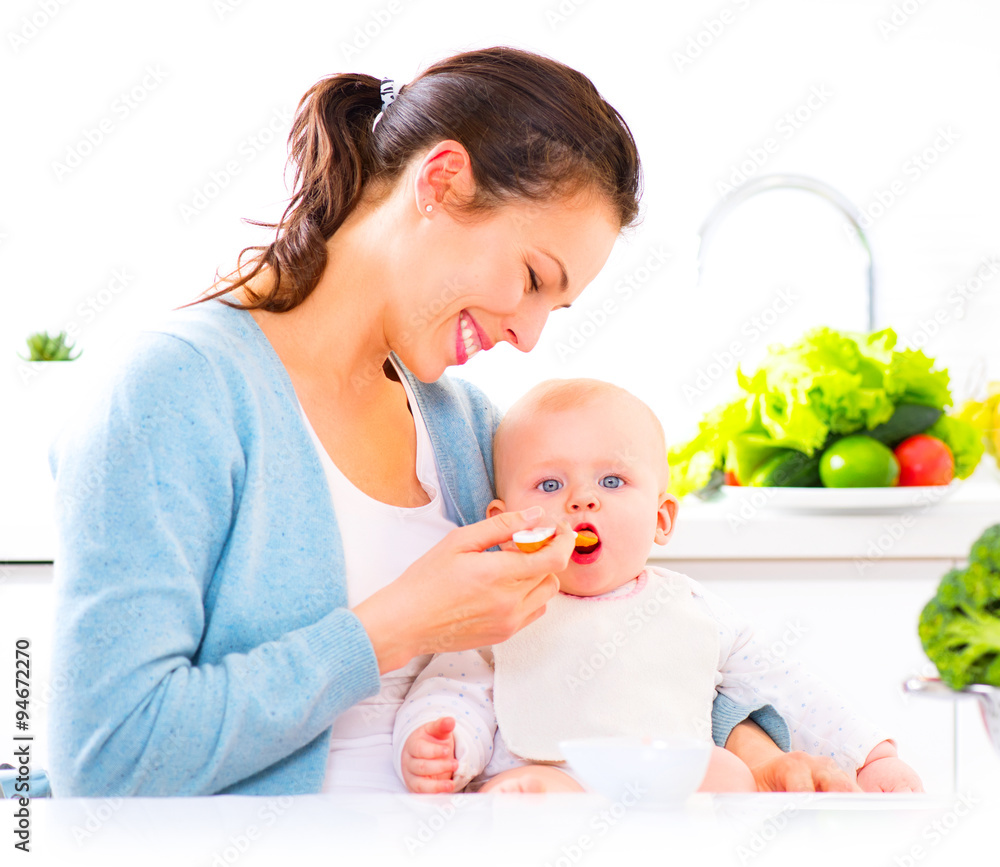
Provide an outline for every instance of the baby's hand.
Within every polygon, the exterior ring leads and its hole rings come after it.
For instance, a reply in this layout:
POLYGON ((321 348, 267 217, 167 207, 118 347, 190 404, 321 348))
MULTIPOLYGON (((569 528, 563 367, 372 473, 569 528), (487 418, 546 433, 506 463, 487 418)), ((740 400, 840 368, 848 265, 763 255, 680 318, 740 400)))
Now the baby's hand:
POLYGON ((401 768, 404 781, 410 791, 417 793, 451 793, 454 788, 453 776, 459 764, 455 758, 454 719, 449 716, 423 725, 413 732, 406 740, 401 757, 401 768))
POLYGON ((884 741, 875 747, 867 757, 865 765, 857 771, 857 783, 864 791, 885 792, 924 792, 920 778, 912 768, 898 758, 895 747, 889 741, 884 741))

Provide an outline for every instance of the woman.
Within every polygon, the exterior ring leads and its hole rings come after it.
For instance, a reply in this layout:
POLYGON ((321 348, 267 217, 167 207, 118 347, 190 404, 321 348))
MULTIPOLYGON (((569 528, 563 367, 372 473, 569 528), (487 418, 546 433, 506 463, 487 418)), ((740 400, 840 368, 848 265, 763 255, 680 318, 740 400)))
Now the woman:
MULTIPOLYGON (((534 555, 488 550, 540 517, 513 513, 480 522, 492 494, 490 443, 498 415, 476 388, 441 374, 503 340, 526 352, 534 346, 550 311, 570 304, 603 267, 619 231, 635 223, 640 189, 639 159, 628 127, 582 74, 548 59, 506 47, 460 54, 431 67, 383 104, 379 80, 363 75, 335 75, 316 84, 300 102, 290 139, 296 189, 271 244, 221 289, 140 337, 127 363, 92 412, 52 447, 60 541, 56 565, 59 599, 54 669, 66 678, 52 715, 52 776, 56 795, 263 794, 398 789, 389 747, 395 709, 430 653, 497 643, 541 615, 573 548, 573 533, 564 525, 555 544, 534 555)), ((779 780, 803 772, 812 785, 848 787, 825 763, 784 755, 748 720, 729 739, 779 780)))

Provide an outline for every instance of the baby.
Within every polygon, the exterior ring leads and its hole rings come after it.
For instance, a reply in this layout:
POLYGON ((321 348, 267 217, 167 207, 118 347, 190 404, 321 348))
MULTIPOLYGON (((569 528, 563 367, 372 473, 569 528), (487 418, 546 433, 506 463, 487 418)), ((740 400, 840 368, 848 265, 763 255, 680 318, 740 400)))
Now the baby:
MULTIPOLYGON (((443 792, 469 790, 566 791, 582 789, 563 762, 558 742, 569 738, 602 735, 679 735, 711 742, 713 714, 721 705, 743 705, 784 751, 790 746, 786 719, 809 752, 832 756, 845 771, 871 766, 867 789, 921 788, 915 773, 895 757, 895 749, 876 728, 847 710, 837 696, 803 670, 754 649, 752 633, 719 598, 685 575, 645 564, 652 544, 665 544, 672 534, 678 503, 667 491, 668 473, 663 428, 650 408, 622 388, 593 379, 550 380, 529 391, 504 417, 493 441, 497 495, 487 515, 541 505, 553 522, 593 533, 597 543, 577 547, 567 568, 559 574, 560 593, 549 602, 544 615, 493 649, 437 655, 417 678, 397 715, 393 740, 396 770, 411 792, 443 792)), ((701 791, 756 791, 753 775, 740 758, 714 744, 701 791)))

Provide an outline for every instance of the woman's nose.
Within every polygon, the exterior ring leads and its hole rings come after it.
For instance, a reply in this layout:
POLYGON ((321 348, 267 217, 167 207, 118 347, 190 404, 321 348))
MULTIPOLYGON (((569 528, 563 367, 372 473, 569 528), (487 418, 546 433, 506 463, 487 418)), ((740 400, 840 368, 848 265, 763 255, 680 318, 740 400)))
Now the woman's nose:
POLYGON ((536 345, 547 319, 548 311, 544 309, 520 312, 505 324, 505 339, 518 349, 524 352, 529 352, 536 345))

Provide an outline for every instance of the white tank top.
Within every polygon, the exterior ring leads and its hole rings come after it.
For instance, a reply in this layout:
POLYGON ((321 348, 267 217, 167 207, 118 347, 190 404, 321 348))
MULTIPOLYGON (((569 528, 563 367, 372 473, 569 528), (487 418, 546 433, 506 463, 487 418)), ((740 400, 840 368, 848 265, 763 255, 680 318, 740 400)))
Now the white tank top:
MULTIPOLYGON (((411 509, 377 501, 355 487, 333 463, 299 404, 304 422, 316 447, 328 481, 341 538, 346 568, 347 604, 351 608, 397 578, 411 564, 457 526, 447 518, 431 442, 408 381, 393 361, 406 393, 415 426, 417 442, 416 475, 431 502, 411 509)), ((414 679, 432 657, 424 655, 412 659, 404 668, 382 674, 380 694, 361 701, 338 716, 334 721, 323 787, 324 792, 358 793, 375 791, 406 792, 405 786, 395 772, 392 760, 392 733, 396 713, 414 679)))

